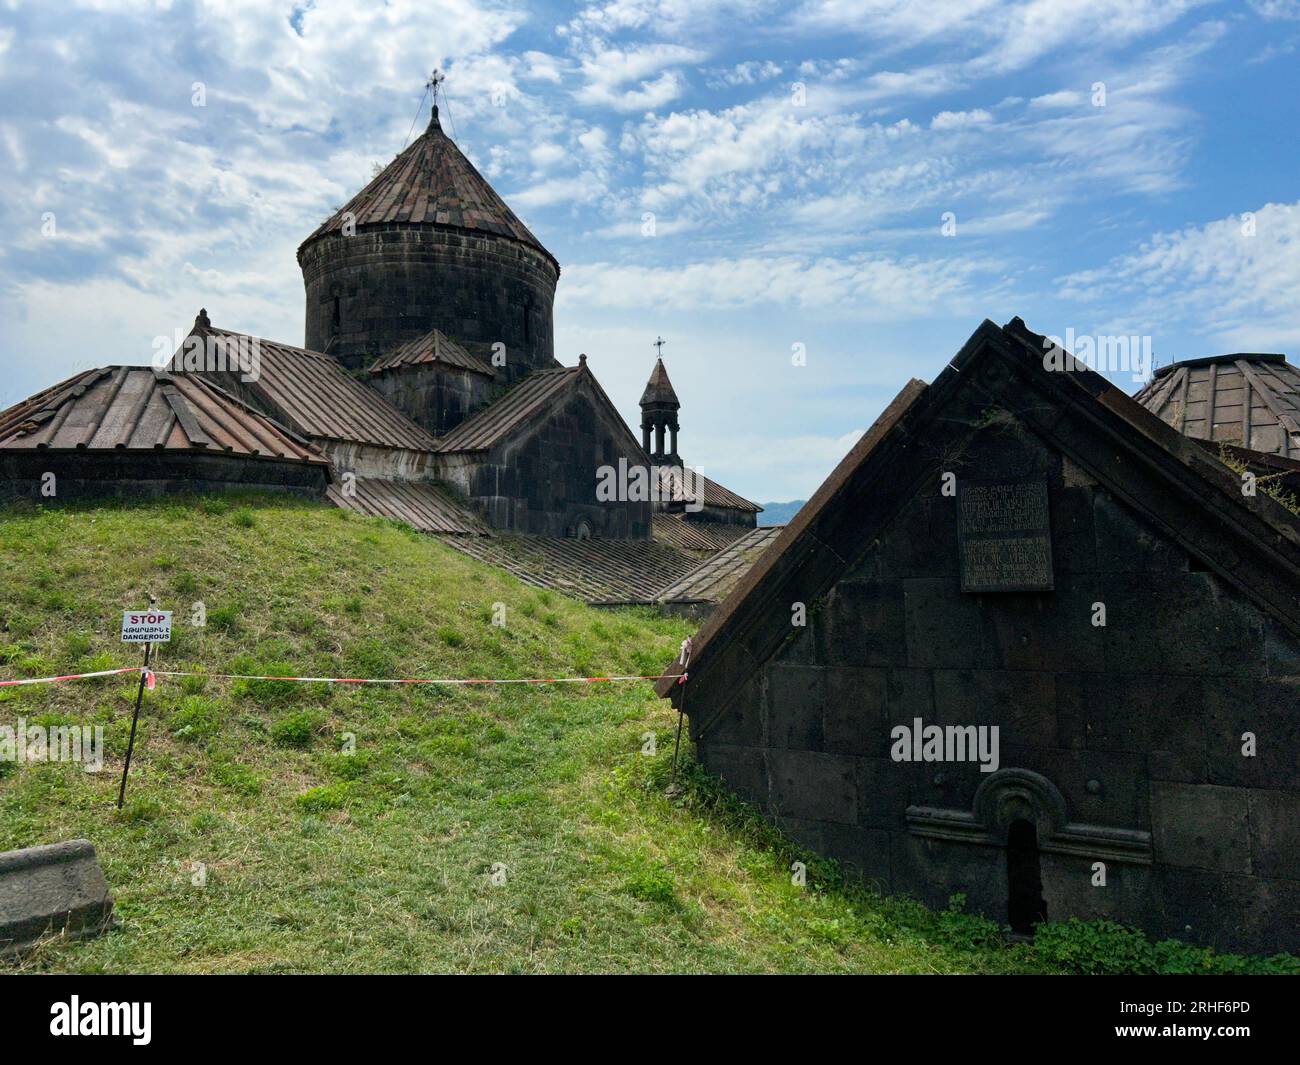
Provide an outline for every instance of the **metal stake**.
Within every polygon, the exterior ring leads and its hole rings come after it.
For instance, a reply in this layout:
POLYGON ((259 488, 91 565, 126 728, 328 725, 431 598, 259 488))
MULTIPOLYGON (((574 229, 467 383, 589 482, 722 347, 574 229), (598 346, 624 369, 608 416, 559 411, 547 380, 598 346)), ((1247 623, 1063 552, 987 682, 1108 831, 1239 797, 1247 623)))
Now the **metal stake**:
POLYGON ((669 790, 675 789, 680 745, 684 715, 685 684, 691 653, 691 641, 689 637, 683 642, 680 657, 682 670, 678 684, 683 686, 678 706, 679 716, 677 726, 669 790))
MULTIPOLYGON (((152 642, 145 645, 144 661, 141 673, 123 772, 120 784, 117 808, 120 812, 123 805, 126 785, 131 761, 143 696, 148 675, 148 668, 151 660, 152 642)), ((157 603, 157 596, 150 594, 150 601, 151 608, 157 603)))

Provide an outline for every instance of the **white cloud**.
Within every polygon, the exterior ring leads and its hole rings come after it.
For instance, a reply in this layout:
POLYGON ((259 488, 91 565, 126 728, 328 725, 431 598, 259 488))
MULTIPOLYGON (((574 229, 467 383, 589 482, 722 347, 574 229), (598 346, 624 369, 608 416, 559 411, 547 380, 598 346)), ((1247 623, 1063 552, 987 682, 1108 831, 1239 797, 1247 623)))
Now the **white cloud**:
POLYGON ((627 49, 609 48, 598 42, 581 60, 581 69, 587 83, 576 93, 579 100, 588 105, 609 107, 619 111, 653 110, 678 97, 685 87, 685 81, 679 72, 665 68, 700 62, 707 56, 703 51, 679 45, 657 44, 627 49))
POLYGON ((813 308, 847 319, 887 320, 904 319, 940 310, 961 312, 974 306, 979 283, 990 270, 990 264, 969 260, 898 260, 860 255, 838 258, 806 259, 789 255, 766 258, 719 259, 667 267, 598 263, 570 266, 561 300, 565 304, 593 307, 664 305, 677 309, 732 309, 762 306, 813 308))
POLYGON ((1292 204, 1267 204, 1253 212, 1253 222, 1239 215, 1151 237, 1137 252, 1114 259, 1100 269, 1081 272, 1062 278, 1062 296, 1090 304, 1102 300, 1120 307, 1126 320, 1148 323, 1144 333, 1153 333, 1155 322, 1167 327, 1174 321, 1186 322, 1198 332, 1208 333, 1231 350, 1263 350, 1300 346, 1300 310, 1295 297, 1300 288, 1300 202, 1292 204))
POLYGON ((1083 92, 1075 90, 1062 90, 1032 98, 1029 102, 1030 108, 1055 109, 1070 109, 1082 106, 1088 99, 1083 92))
POLYGON ((1266 20, 1300 20, 1300 0, 1250 0, 1250 7, 1266 20))
POLYGON ((728 69, 711 72, 708 83, 711 88, 750 86, 766 82, 780 76, 783 72, 781 64, 768 60, 762 61, 752 60, 739 63, 728 69))
POLYGON ((534 166, 540 169, 546 169, 566 158, 567 153, 561 146, 553 143, 546 142, 535 145, 530 152, 530 159, 534 166))
POLYGON ((509 201, 519 207, 534 209, 563 204, 574 204, 588 202, 594 198, 599 192, 598 184, 588 176, 581 176, 548 179, 510 195, 509 201))
POLYGON ((958 112, 948 111, 941 111, 933 117, 930 124, 930 129, 939 131, 957 130, 988 126, 993 122, 993 116, 987 110, 979 109, 958 112))

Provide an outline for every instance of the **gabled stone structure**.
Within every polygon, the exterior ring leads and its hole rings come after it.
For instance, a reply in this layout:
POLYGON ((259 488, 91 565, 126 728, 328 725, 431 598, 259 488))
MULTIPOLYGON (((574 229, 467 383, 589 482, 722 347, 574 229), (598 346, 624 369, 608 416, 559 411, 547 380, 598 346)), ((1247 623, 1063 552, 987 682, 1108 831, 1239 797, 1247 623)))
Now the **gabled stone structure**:
POLYGON ((959 892, 975 910, 1027 932, 1040 919, 1105 918, 1230 950, 1300 950, 1300 519, 1263 494, 1245 496, 1240 476, 1091 371, 1050 372, 1044 364, 1045 341, 1016 320, 1005 327, 984 323, 934 384, 910 383, 696 635, 687 684, 661 683, 661 695, 683 699, 700 762, 806 846, 836 858, 879 887, 941 906, 959 892))
POLYGON ((595 486, 600 468, 618 470, 619 464, 647 466, 649 462, 581 355, 577 367, 539 371, 523 381, 499 401, 457 427, 436 445, 441 478, 457 487, 495 527, 548 536, 649 539, 652 505, 649 498, 598 499, 595 486))

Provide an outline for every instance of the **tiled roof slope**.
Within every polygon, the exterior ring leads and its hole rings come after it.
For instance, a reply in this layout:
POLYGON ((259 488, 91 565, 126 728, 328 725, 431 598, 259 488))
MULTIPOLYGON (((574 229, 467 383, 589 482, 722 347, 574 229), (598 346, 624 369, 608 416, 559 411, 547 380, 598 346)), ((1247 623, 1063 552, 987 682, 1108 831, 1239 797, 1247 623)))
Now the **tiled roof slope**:
MULTIPOLYGON (((718 484, 702 474, 697 474, 704 505, 738 510, 755 513, 761 512, 763 508, 718 484)), ((691 490, 694 485, 684 483, 679 467, 671 466, 660 466, 661 490, 663 498, 681 502, 693 502, 696 498, 691 490)), ((686 469, 693 469, 688 464, 686 469)))
POLYGON ((426 363, 438 363, 471 371, 490 377, 495 377, 495 371, 490 364, 475 356, 437 329, 434 329, 398 348, 390 354, 379 359, 370 368, 370 372, 375 373, 402 366, 426 363))
MULTIPOLYGON (((190 336, 211 337, 231 344, 234 351, 240 344, 255 344, 260 363, 257 381, 241 384, 272 410, 276 417, 300 433, 310 437, 431 452, 437 445, 434 437, 386 401, 378 391, 352 378, 328 355, 203 324, 207 317, 202 311, 190 336)), ((236 387, 222 375, 210 375, 205 372, 202 376, 217 376, 230 388, 236 387)), ((183 345, 171 362, 175 367, 185 350, 183 345)))
POLYGON ((367 185, 312 233, 300 248, 329 233, 341 231, 350 217, 357 228, 388 223, 433 224, 509 238, 533 247, 555 262, 551 255, 494 190, 441 128, 436 105, 426 132, 402 152, 367 185))
POLYGON ((576 383, 582 366, 538 371, 523 380, 504 396, 464 421, 441 439, 436 449, 442 452, 481 451, 488 450, 518 427, 546 409, 561 395, 576 383))
POLYGON ((762 554, 777 538, 784 526, 766 526, 747 530, 747 534, 737 539, 729 546, 703 562, 695 569, 659 592, 657 598, 663 602, 720 602, 751 568, 762 554))
POLYGON ((652 516, 652 535, 654 540, 687 550, 713 553, 725 548, 740 538, 752 532, 754 528, 737 524, 691 521, 684 514, 657 512, 652 516))
POLYGON ((351 494, 345 493, 341 487, 330 487, 326 497, 338 507, 369 516, 380 517, 403 522, 421 532, 458 536, 490 536, 488 528, 479 518, 455 500, 449 493, 432 483, 356 477, 351 494))
POLYGON ((1289 364, 1281 354, 1236 354, 1180 362, 1158 369, 1153 379, 1134 396, 1135 400, 1184 434, 1194 438, 1243 447, 1253 451, 1285 457, 1300 457, 1300 370, 1289 364))
POLYGON ((192 374, 167 374, 148 367, 116 366, 87 371, 0 413, 0 448, 143 450, 190 450, 292 460, 325 465, 329 462, 311 443, 245 404, 212 383, 192 374))
POLYGON ((651 602, 659 589, 679 579, 696 566, 698 559, 670 546, 645 540, 607 540, 498 535, 491 537, 447 537, 444 542, 488 564, 504 569, 528 584, 557 591, 590 602, 651 602))

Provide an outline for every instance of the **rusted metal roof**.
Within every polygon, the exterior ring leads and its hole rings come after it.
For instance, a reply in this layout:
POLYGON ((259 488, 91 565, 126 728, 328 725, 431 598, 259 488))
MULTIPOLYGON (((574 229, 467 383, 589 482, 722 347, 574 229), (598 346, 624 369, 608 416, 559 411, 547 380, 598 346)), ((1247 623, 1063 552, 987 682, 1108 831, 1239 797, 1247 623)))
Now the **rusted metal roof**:
POLYGON ((664 602, 719 602, 724 599, 767 549, 777 538, 784 526, 765 526, 751 529, 724 549, 703 562, 695 569, 659 592, 657 597, 664 602))
POLYGON ((652 517, 652 535, 654 540, 687 550, 713 553, 724 549, 753 530, 750 526, 689 520, 684 514, 657 512, 652 517))
POLYGON ((490 377, 495 377, 495 371, 490 364, 475 356, 437 329, 434 329, 400 347, 390 354, 379 359, 370 368, 370 372, 375 373, 402 366, 426 363, 439 363, 468 370, 490 377))
POLYGON ((1160 368, 1133 398, 1186 436, 1284 457, 1300 457, 1300 370, 1286 362, 1284 355, 1255 353, 1226 355, 1185 361, 1160 368))
MULTIPOLYGON (((232 350, 255 350, 258 363, 256 380, 240 383, 237 371, 214 373, 193 369, 177 376, 214 378, 228 389, 247 389, 280 420, 298 432, 309 437, 431 452, 436 446, 436 439, 391 404, 376 390, 348 375, 336 361, 326 354, 202 324, 206 316, 200 315, 191 336, 212 337, 230 346, 232 350)), ((172 367, 180 367, 184 346, 173 356, 172 367)))
POLYGON ((438 443, 437 450, 441 452, 487 451, 515 429, 551 405, 559 396, 576 383, 585 368, 584 363, 577 367, 538 371, 523 380, 504 396, 457 426, 438 443))
POLYGON ((660 588, 680 578, 697 565, 698 559, 670 546, 647 540, 587 540, 526 536, 497 535, 492 537, 446 537, 444 542, 488 564, 505 569, 527 584, 553 590, 590 602, 652 602, 660 588))
POLYGON ((489 536, 490 532, 486 525, 468 509, 456 501, 447 491, 432 483, 357 477, 349 492, 333 485, 327 492, 327 498, 340 508, 371 516, 401 521, 422 532, 456 536, 489 536))
POLYGON ((195 375, 165 373, 140 366, 112 366, 84 372, 0 413, 0 448, 120 450, 191 450, 294 460, 328 466, 328 459, 307 440, 245 404, 212 382, 195 375))
POLYGON ((427 224, 492 234, 525 243, 547 256, 558 267, 558 263, 442 130, 435 105, 428 128, 363 189, 312 233, 298 250, 300 258, 306 245, 327 234, 341 231, 350 219, 358 230, 367 226, 394 223, 427 224))

